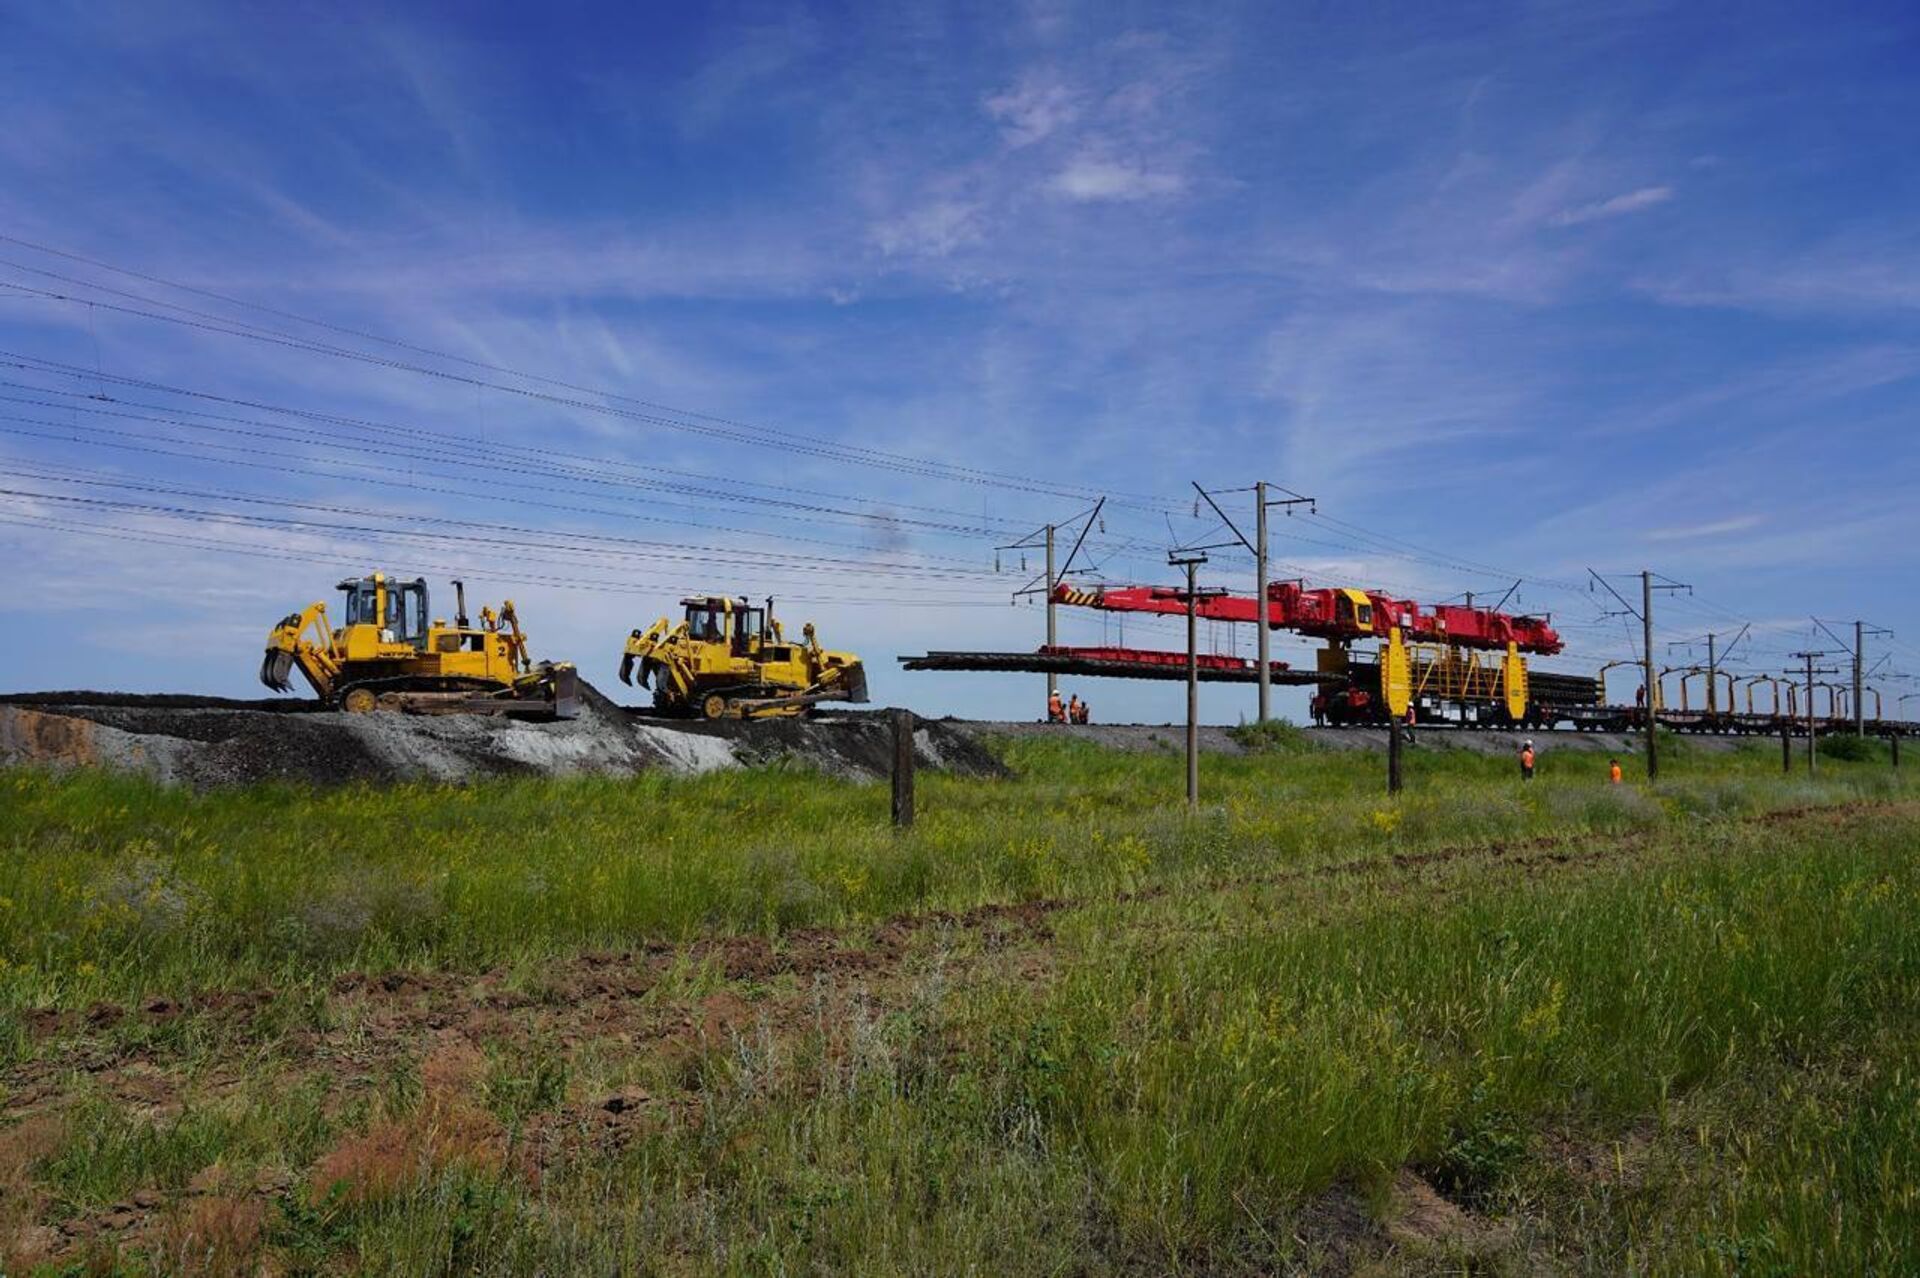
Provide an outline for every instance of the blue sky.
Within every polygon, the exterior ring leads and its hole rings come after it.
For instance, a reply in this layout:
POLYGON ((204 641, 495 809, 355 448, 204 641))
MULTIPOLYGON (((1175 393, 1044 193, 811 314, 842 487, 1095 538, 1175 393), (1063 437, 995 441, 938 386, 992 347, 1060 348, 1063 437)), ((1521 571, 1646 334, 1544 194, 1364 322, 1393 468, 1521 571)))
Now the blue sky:
MULTIPOLYGON (((870 660, 877 698, 932 712, 1032 715, 1038 678, 902 675, 895 653, 1039 643, 1041 610, 1009 606, 1021 556, 992 549, 1113 494, 1084 564, 1115 580, 1165 580, 1168 542, 1217 538, 1187 485, 1233 488, 1261 477, 1319 497, 1322 517, 1276 520, 1278 571, 1439 597, 1505 592, 1565 623, 1575 669, 1627 654, 1629 633, 1582 584, 1586 570, 1656 569, 1697 589, 1662 603, 1662 643, 1753 624, 1744 655, 1761 672, 1808 644, 1809 615, 1892 627, 1889 668, 1918 674, 1920 412, 1920 14, 1903 5, 715 6, 708 15, 624 5, 538 17, 523 6, 11 6, 0 25, 0 366, 2 495, 0 548, 16 565, 3 686, 189 689, 246 695, 271 621, 375 563, 516 597, 538 647, 611 686, 622 637, 692 589, 771 593, 870 660)), ((1088 684, 1102 718, 1174 716, 1176 686, 1088 684)), ((1099 616, 1062 612, 1065 642, 1120 638, 1099 616)), ((1209 690, 1209 718, 1247 713, 1251 692, 1209 690)), ((1129 623, 1126 643, 1175 647, 1175 628, 1129 623)), ((1245 588, 1251 564, 1222 556, 1213 580, 1245 588)))

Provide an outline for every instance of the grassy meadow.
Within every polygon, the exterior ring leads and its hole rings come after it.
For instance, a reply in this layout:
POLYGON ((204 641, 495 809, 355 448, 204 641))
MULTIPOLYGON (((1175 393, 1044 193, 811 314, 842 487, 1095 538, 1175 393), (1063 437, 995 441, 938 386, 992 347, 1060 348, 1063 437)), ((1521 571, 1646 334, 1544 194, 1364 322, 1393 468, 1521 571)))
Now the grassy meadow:
POLYGON ((1183 811, 1179 757, 1113 752, 1065 737, 1004 742, 1008 780, 921 775, 917 828, 889 830, 886 790, 786 768, 709 775, 318 790, 271 787, 197 794, 99 773, 0 775, 0 1273, 1668 1273, 1920 1272, 1920 787, 1873 750, 1782 777, 1777 744, 1718 754, 1675 741, 1659 786, 1604 784, 1605 756, 1546 750, 1537 782, 1522 787, 1509 760, 1422 745, 1408 754, 1409 791, 1389 800, 1378 755, 1319 752, 1280 731, 1255 755, 1205 759, 1201 813, 1183 811))

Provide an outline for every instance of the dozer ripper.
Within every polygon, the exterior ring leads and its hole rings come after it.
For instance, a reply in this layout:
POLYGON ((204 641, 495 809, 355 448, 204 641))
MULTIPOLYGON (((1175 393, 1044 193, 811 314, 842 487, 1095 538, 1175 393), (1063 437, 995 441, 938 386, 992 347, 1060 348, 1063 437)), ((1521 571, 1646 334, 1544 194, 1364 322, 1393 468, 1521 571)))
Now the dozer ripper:
POLYGON ((633 684, 637 665, 640 686, 652 688, 655 708, 663 713, 712 719, 796 716, 822 701, 867 702, 865 667, 857 655, 821 649, 811 623, 805 624, 801 642, 789 642, 772 614, 772 598, 759 608, 742 599, 701 595, 682 600, 686 615, 679 623, 663 617, 646 630, 633 630, 618 674, 623 683, 633 684))
POLYGON ((296 666, 325 706, 350 712, 475 713, 569 720, 578 712, 577 675, 571 663, 533 662, 511 600, 497 610, 482 606, 479 626, 469 625, 463 583, 454 581, 457 603, 454 625, 431 617, 426 580, 401 581, 379 572, 338 583, 345 596, 343 624, 334 629, 323 601, 287 616, 270 633, 260 672, 261 683, 278 692, 291 691, 290 675, 296 666))

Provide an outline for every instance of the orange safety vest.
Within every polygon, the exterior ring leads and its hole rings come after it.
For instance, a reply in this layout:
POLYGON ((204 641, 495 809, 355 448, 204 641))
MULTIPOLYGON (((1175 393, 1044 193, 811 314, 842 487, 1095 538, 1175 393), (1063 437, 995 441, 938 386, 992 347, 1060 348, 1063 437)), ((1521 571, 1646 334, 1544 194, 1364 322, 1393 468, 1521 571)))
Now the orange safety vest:
POLYGON ((1613 784, 1620 784, 1622 780, 1622 768, 1616 763, 1610 764, 1610 779, 1613 784))
POLYGON ((1058 721, 1064 718, 1063 704, 1056 693, 1049 698, 1048 711, 1050 720, 1058 721))
POLYGON ((1534 767, 1535 759, 1534 752, 1530 749, 1523 749, 1521 756, 1521 762, 1523 767, 1529 769, 1534 767))

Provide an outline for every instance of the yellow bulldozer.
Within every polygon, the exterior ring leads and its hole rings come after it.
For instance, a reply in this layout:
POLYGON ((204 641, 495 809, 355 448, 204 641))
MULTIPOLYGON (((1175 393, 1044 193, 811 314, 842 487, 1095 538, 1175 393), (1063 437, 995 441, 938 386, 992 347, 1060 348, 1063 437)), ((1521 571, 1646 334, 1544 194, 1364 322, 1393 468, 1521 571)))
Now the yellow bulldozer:
POLYGON ((530 718, 572 719, 578 710, 578 675, 570 663, 533 662, 511 600, 496 610, 482 606, 479 626, 469 625, 463 582, 453 581, 457 599, 454 625, 431 617, 426 580, 402 581, 377 571, 367 577, 339 582, 346 597, 341 626, 331 626, 325 603, 317 602, 283 619, 270 634, 260 672, 261 683, 278 692, 291 691, 291 672, 297 667, 323 703, 331 708, 359 713, 390 709, 416 713, 485 713, 530 718))
POLYGON ((857 655, 821 649, 811 622, 805 625, 800 643, 788 641, 773 614, 771 597, 761 607, 722 595, 683 598, 684 618, 678 623, 663 617, 646 630, 632 630, 618 675, 631 686, 637 666, 640 687, 652 687, 655 708, 662 713, 711 719, 783 717, 802 714, 822 701, 866 702, 868 698, 865 668, 857 655))

